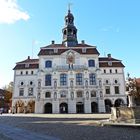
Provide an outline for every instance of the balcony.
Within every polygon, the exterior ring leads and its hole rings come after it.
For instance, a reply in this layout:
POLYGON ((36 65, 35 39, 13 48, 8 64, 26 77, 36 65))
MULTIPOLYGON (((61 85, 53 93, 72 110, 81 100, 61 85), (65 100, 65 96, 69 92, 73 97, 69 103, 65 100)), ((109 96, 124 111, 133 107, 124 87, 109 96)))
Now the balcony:
POLYGON ((62 66, 57 66, 54 68, 53 69, 53 70, 60 71, 64 71, 75 70, 73 71, 82 70, 88 70, 88 67, 84 65, 74 65, 70 67, 67 65, 60 65, 62 66))

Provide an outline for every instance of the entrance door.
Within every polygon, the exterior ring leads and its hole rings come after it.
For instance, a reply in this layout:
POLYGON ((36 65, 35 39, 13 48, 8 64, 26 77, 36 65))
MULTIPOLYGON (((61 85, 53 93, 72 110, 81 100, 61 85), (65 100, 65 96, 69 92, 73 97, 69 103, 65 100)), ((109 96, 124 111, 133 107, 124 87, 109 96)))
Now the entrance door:
POLYGON ((105 103, 106 113, 110 113, 111 111, 112 104, 110 100, 109 99, 105 99, 105 103))
POLYGON ((98 113, 98 104, 96 102, 92 102, 91 105, 91 109, 92 113, 98 113))
POLYGON ((119 107, 124 104, 124 101, 121 99, 117 99, 115 102, 114 106, 117 107, 119 107))
POLYGON ((45 106, 45 113, 52 113, 52 104, 50 103, 46 103, 45 106))
POLYGON ((76 105, 76 112, 79 113, 84 113, 84 104, 82 102, 78 102, 76 105))
POLYGON ((61 103, 60 106, 60 113, 68 113, 68 104, 66 103, 61 103))

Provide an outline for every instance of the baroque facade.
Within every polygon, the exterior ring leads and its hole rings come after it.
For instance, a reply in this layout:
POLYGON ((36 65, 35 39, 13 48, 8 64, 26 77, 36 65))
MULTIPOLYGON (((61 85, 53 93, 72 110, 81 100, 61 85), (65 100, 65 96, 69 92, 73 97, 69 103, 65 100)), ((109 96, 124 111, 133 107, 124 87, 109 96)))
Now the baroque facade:
POLYGON ((124 66, 120 60, 111 57, 111 53, 106 57, 99 57, 99 53, 96 46, 92 46, 87 44, 83 41, 80 43, 78 43, 77 36, 77 29, 74 24, 74 16, 69 9, 65 19, 65 25, 62 30, 63 36, 63 40, 61 44, 57 44, 53 40, 50 45, 40 48, 40 52, 38 54, 38 59, 32 59, 29 57, 25 60, 18 62, 14 68, 14 90, 12 106, 14 113, 99 113, 110 112, 110 107, 115 106, 126 105, 125 85, 124 70, 124 66))

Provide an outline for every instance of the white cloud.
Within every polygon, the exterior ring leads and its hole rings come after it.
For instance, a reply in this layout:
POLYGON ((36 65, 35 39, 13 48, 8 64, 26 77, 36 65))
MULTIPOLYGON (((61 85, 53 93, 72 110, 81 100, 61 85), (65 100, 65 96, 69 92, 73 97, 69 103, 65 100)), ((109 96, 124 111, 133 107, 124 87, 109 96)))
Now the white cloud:
POLYGON ((27 12, 21 10, 17 3, 17 0, 0 0, 0 23, 9 23, 7 24, 15 23, 17 21, 22 19, 23 20, 28 20, 29 18, 29 14, 28 16, 27 12))
POLYGON ((99 29, 103 32, 114 32, 119 33, 120 32, 120 28, 118 27, 109 26, 99 29))

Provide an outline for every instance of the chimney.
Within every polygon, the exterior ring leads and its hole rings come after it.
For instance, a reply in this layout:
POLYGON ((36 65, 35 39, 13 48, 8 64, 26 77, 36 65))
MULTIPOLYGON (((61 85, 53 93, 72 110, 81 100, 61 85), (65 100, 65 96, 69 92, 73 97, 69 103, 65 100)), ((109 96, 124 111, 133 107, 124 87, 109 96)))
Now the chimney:
POLYGON ((83 44, 85 44, 85 41, 83 40, 80 42, 83 44))
POLYGON ((30 59, 30 56, 28 56, 28 59, 30 59))
POLYGON ((107 55, 109 59, 111 58, 111 54, 109 54, 107 55))
POLYGON ((52 40, 52 44, 55 44, 55 42, 56 41, 52 40))

